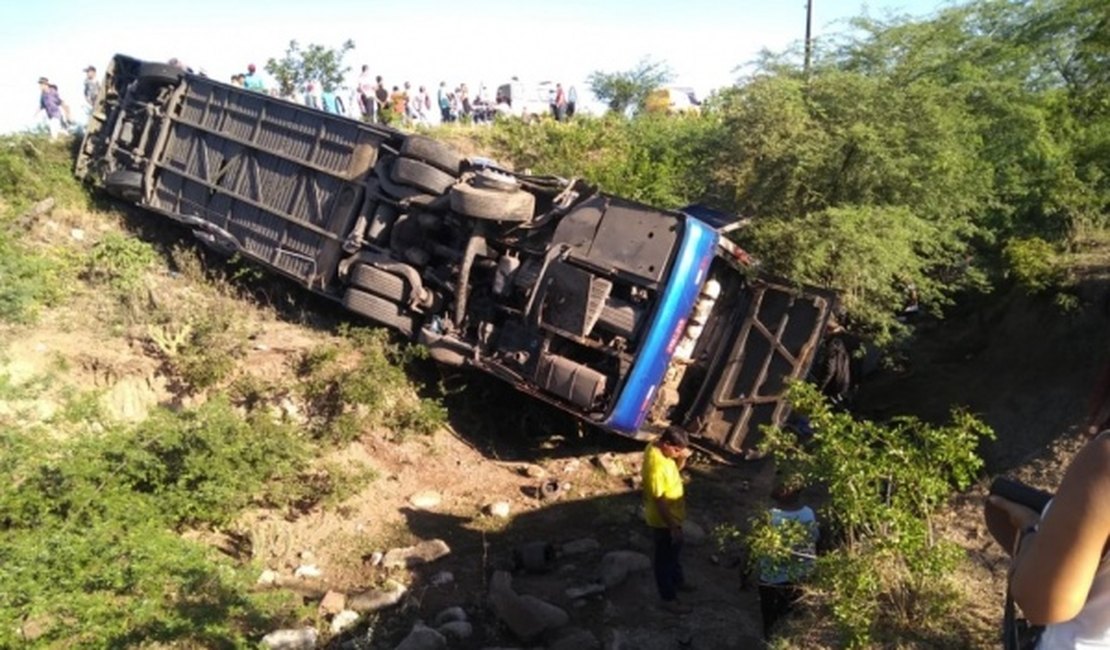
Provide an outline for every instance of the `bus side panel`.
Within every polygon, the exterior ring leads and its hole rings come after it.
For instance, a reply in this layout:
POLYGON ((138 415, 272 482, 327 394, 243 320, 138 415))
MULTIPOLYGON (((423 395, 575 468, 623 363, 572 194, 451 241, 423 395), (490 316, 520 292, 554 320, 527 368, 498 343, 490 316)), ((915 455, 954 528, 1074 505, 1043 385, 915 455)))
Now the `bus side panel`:
POLYGON ((154 162, 157 168, 151 207, 198 220, 204 230, 229 235, 243 253, 274 266, 313 288, 323 288, 332 282, 345 237, 361 209, 366 177, 373 165, 383 136, 353 122, 264 96, 192 77, 171 111, 165 142, 154 162))

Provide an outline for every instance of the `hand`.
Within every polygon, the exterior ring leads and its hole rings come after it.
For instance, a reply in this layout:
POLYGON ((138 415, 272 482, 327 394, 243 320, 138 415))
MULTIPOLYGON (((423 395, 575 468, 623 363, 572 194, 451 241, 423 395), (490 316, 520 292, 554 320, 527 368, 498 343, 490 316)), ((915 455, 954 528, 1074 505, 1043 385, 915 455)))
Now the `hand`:
POLYGON ((985 519, 988 529, 998 544, 1008 553, 1015 552, 1020 532, 1040 522, 1040 517, 1038 513, 1025 506, 996 495, 990 495, 987 500, 985 506, 985 519))
POLYGON ((1009 518, 1011 524, 1015 529, 1019 531, 1039 523, 1041 515, 1032 509, 1025 506, 996 495, 992 495, 988 497, 988 505, 1002 510, 1009 518))

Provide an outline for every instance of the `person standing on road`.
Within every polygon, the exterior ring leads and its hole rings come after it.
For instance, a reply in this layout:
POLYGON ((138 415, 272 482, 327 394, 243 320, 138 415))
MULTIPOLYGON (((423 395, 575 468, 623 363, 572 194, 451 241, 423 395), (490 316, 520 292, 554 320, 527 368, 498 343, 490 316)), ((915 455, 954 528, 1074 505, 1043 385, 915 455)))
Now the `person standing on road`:
POLYGON ((680 554, 683 543, 683 525, 686 515, 683 483, 680 473, 691 453, 688 433, 680 427, 670 425, 661 436, 647 445, 644 452, 642 470, 643 503, 646 523, 651 528, 654 541, 654 573, 659 593, 665 610, 678 614, 690 612, 690 608, 679 602, 677 596, 678 590, 687 590, 680 558, 680 554))
POLYGON ((374 105, 375 121, 379 123, 385 124, 389 119, 385 113, 389 105, 390 96, 389 92, 384 84, 382 76, 378 74, 376 81, 374 92, 374 105))
POLYGON ((572 85, 569 88, 567 92, 566 105, 566 118, 571 118, 575 115, 577 102, 577 92, 576 87, 572 85))

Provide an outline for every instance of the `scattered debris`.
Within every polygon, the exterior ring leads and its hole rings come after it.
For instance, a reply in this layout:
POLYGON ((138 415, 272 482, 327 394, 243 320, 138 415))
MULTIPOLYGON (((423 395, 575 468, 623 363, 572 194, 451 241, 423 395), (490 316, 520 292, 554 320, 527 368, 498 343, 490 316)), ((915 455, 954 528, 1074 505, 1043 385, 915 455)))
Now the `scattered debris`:
POLYGON ((598 583, 592 583, 585 586, 568 588, 565 592, 567 598, 572 600, 584 598, 597 594, 604 593, 606 589, 605 585, 598 583))
POLYGON ((429 583, 433 586, 442 586, 453 583, 455 579, 453 574, 449 571, 442 571, 435 574, 429 578, 429 583))
POLYGON ((612 452, 606 452, 594 457, 594 463, 604 471, 608 476, 615 477, 619 477, 624 476, 627 472, 621 460, 612 452))

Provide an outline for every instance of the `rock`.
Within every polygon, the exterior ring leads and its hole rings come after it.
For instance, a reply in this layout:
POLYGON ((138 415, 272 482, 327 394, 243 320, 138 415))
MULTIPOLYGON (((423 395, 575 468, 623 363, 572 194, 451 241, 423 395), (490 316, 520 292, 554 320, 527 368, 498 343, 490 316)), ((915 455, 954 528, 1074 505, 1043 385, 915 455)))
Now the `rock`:
POLYGON ((352 610, 346 609, 336 614, 331 623, 330 628, 332 635, 337 635, 357 622, 360 617, 358 613, 352 610))
POLYGON ((697 546, 703 544, 706 539, 706 533, 702 527, 690 520, 685 520, 682 525, 684 542, 692 546, 697 546))
POLYGON ((320 578, 324 573, 317 567, 311 564, 298 566, 294 572, 294 576, 300 578, 320 578))
POLYGON ((299 555, 302 562, 307 563, 311 563, 315 561, 315 557, 312 551, 308 550, 302 550, 299 555))
POLYGON ((436 539, 421 542, 414 546, 388 550, 381 561, 384 568, 412 567, 432 562, 450 554, 450 548, 444 541, 436 539))
POLYGON ((560 549, 563 555, 578 555, 594 551, 600 548, 600 543, 595 538, 587 537, 573 540, 562 545, 560 549))
POLYGON ((332 615, 337 614, 345 609, 347 599, 346 594, 336 591, 328 591, 320 602, 318 610, 322 615, 332 615))
POLYGON ((429 579, 429 583, 434 586, 442 586, 454 582, 454 575, 448 571, 442 571, 435 574, 429 579))
POLYGON ((438 627, 437 630, 447 638, 458 639, 466 639, 473 635, 473 630, 472 624, 466 621, 451 621, 438 627))
POLYGON ((573 587, 566 589, 565 593, 568 599, 578 599, 601 593, 603 593, 606 589, 605 585, 598 583, 594 583, 578 587, 573 587))
POLYGON ((260 575, 256 583, 261 586, 269 586, 273 585, 277 582, 278 574, 274 571, 266 568, 260 575))
POLYGON ((371 554, 369 562, 370 562, 371 566, 377 566, 381 564, 384 558, 384 554, 380 551, 376 551, 371 554))
POLYGON ((620 477, 626 474, 626 470, 620 460, 611 452, 606 452, 595 457, 593 462, 597 465, 609 476, 614 477, 620 477))
POLYGON ((510 517, 511 505, 508 501, 496 501, 486 506, 486 511, 492 516, 504 519, 510 517))
POLYGON ((633 551, 612 551, 605 554, 601 561, 601 582, 608 589, 621 584, 627 577, 629 573, 649 569, 651 565, 651 560, 647 555, 633 551))
POLYGON ((504 571, 495 571, 490 582, 489 602, 496 616, 518 637, 525 641, 531 640, 547 630, 560 628, 568 623, 569 617, 564 610, 533 596, 527 595, 518 595, 511 587, 511 575, 504 571))
POLYGON ((645 535, 637 531, 630 531, 628 537, 628 542, 631 547, 638 550, 645 551, 653 549, 653 541, 651 540, 645 535))
POLYGON ((576 629, 569 630, 548 646, 548 650, 600 650, 601 646, 600 640, 590 631, 576 628, 576 629))
POLYGON ((262 644, 272 650, 311 650, 315 647, 318 634, 315 628, 308 627, 297 629, 283 629, 272 632, 263 637, 262 644))
POLYGON ((563 468, 563 472, 567 474, 571 474, 577 472, 581 465, 581 461, 576 458, 572 458, 566 462, 563 468))
POLYGON ((443 609, 434 617, 433 622, 435 627, 439 627, 447 623, 459 621, 467 621, 467 616, 465 611, 462 607, 456 606, 443 609))
POLYGON ((527 464, 519 468, 520 473, 524 476, 535 479, 544 478, 547 474, 546 469, 539 465, 533 464, 527 464))
POLYGON ((71 238, 76 241, 83 241, 85 238, 85 233, 83 229, 77 228, 72 228, 70 234, 71 238))
POLYGON ((380 610, 397 604, 406 592, 405 586, 393 581, 388 581, 384 588, 365 591, 348 597, 346 607, 360 613, 365 613, 380 610))
POLYGON ((515 566, 531 573, 546 573, 554 567, 556 556, 555 549, 551 544, 541 541, 534 541, 521 545, 513 550, 513 557, 515 566))
POLYGON ((445 637, 439 632, 426 626, 422 623, 418 621, 414 626, 410 633, 394 650, 444 650, 447 646, 447 642, 445 637))
POLYGON ((409 503, 415 508, 421 510, 430 510, 439 506, 442 500, 442 496, 439 492, 432 490, 424 490, 414 494, 409 497, 409 503))

